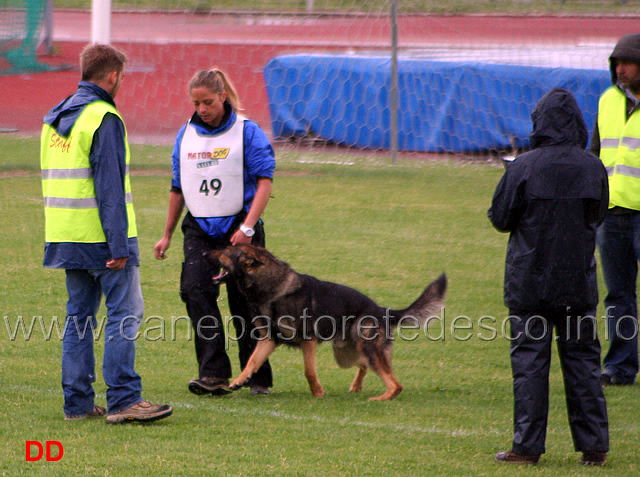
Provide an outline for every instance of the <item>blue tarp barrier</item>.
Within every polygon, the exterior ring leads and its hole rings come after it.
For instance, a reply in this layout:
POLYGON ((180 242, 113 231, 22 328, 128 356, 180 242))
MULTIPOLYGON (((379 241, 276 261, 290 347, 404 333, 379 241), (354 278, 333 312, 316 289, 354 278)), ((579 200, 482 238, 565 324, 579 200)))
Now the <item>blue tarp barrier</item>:
MULTIPOLYGON (((467 152, 527 148, 532 127, 530 115, 536 103, 546 92, 555 87, 563 87, 574 94, 591 132, 596 117, 599 96, 610 84, 610 72, 600 70, 442 61, 400 57, 398 61, 398 148, 402 151, 443 152, 467 152)), ((312 135, 337 144, 363 148, 390 149, 390 58, 329 55, 291 55, 276 57, 267 64, 264 71, 274 138, 312 135)))

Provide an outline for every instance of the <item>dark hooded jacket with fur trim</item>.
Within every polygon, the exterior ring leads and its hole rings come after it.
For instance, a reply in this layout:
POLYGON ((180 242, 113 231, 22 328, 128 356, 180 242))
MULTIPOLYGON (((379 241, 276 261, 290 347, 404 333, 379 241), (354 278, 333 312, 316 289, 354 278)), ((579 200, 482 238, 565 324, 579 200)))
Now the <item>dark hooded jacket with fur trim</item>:
POLYGON ((595 252, 597 226, 604 219, 608 206, 608 183, 606 170, 599 158, 585 151, 588 139, 588 132, 581 112, 572 94, 562 89, 553 89, 539 101, 532 113, 533 131, 530 136, 532 150, 520 155, 510 164, 495 191, 488 215, 491 222, 499 231, 510 232, 507 250, 504 289, 505 306, 517 310, 547 310, 570 306, 574 310, 591 311, 597 306, 598 298, 595 252))

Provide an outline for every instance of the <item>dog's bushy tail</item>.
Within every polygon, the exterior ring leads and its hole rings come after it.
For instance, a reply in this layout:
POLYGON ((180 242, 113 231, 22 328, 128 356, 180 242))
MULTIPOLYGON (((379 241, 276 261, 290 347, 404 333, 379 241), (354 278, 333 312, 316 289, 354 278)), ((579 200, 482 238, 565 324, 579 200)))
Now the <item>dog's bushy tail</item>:
POLYGON ((406 309, 402 310, 390 310, 389 314, 391 325, 396 325, 401 322, 408 325, 419 323, 420 327, 424 327, 430 320, 440 317, 444 303, 448 281, 445 273, 442 273, 437 279, 428 285, 418 299, 406 309))

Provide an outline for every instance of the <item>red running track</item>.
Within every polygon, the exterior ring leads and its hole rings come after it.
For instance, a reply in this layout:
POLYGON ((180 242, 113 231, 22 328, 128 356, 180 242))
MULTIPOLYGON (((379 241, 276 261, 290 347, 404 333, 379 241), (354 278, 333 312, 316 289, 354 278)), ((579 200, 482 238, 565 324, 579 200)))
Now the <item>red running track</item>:
MULTIPOLYGON (((127 52, 130 60, 125 82, 115 102, 125 118, 132 142, 172 143, 177 130, 192 113, 185 86, 195 71, 217 65, 225 69, 236 84, 247 115, 258 122, 267 133, 271 131, 267 99, 262 73, 265 64, 273 57, 286 53, 368 50, 388 48, 390 28, 387 18, 328 16, 311 19, 303 16, 255 17, 240 15, 136 14, 117 13, 112 18, 112 43, 127 52)), ((639 17, 589 17, 414 16, 399 18, 399 48, 421 48, 458 45, 463 48, 493 45, 529 45, 614 44, 621 35, 638 31, 639 17)), ((79 79, 78 54, 89 39, 90 17, 88 12, 55 12, 54 18, 54 40, 58 53, 54 58, 40 57, 41 62, 55 66, 68 65, 71 70, 6 76, 0 76, 0 130, 15 130, 24 135, 38 134, 43 116, 54 104, 75 91, 79 79)))

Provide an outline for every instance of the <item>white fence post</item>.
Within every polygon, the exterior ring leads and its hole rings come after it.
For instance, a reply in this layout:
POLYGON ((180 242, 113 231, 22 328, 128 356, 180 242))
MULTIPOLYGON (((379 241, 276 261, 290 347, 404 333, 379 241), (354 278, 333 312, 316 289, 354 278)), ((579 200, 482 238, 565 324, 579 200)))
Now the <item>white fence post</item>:
POLYGON ((111 0, 92 0, 92 12, 91 19, 92 23, 91 38, 91 43, 110 44, 111 20, 111 0))

